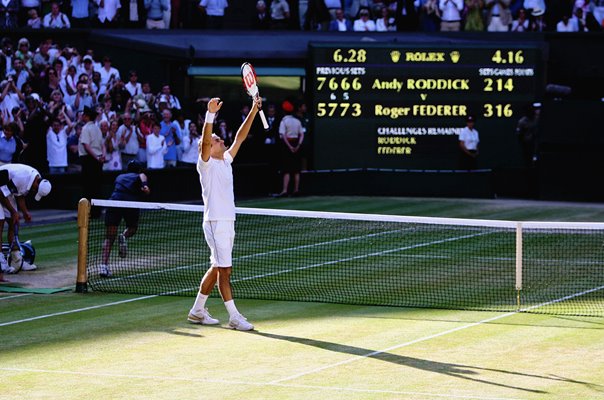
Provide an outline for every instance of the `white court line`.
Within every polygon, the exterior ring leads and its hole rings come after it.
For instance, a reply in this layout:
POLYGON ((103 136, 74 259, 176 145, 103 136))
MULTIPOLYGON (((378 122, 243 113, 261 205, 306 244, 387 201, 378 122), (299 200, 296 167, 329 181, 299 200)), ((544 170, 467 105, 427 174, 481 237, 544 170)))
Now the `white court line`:
POLYGON ((234 380, 228 380, 205 378, 171 377, 165 376, 125 374, 108 373, 86 372, 22 368, 0 367, 0 371, 15 372, 26 372, 70 375, 100 377, 118 378, 123 379, 139 379, 157 381, 172 381, 196 383, 214 383, 236 385, 245 385, 261 387, 266 386, 270 386, 288 388, 313 389, 332 391, 345 392, 387 394, 443 398, 449 398, 475 400, 520 400, 516 398, 510 398, 464 395, 418 392, 371 389, 364 389, 341 387, 310 385, 269 383, 259 382, 253 382, 234 380))
POLYGON ((151 295, 109 303, 93 306, 71 310, 32 317, 24 319, 2 323, 0 323, 0 327, 12 325, 20 323, 33 321, 52 317, 57 316, 66 315, 74 313, 107 307, 115 305, 123 304, 140 300, 148 299, 158 297, 158 295, 151 295))
POLYGON ((25 296, 29 296, 32 294, 30 293, 24 293, 26 294, 12 295, 13 296, 0 297, 0 300, 6 300, 8 299, 21 297, 25 296))
POLYGON ((319 372, 364 359, 394 350, 410 346, 414 344, 426 341, 453 333, 480 325, 488 323, 514 315, 563 301, 604 289, 604 285, 580 292, 547 302, 539 304, 516 311, 503 314, 476 322, 424 337, 400 344, 347 359, 340 362, 324 366, 272 381, 269 383, 279 383, 294 379, 319 372))

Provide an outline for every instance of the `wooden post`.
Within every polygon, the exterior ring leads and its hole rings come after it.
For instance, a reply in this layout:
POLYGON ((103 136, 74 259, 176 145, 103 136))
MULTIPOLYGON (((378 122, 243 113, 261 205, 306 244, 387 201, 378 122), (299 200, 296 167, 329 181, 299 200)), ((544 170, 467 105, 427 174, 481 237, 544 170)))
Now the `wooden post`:
POLYGON ((87 293, 87 263, 88 241, 89 220, 90 214, 91 204, 89 200, 83 197, 78 204, 78 252, 77 269, 76 292, 81 293, 87 293))

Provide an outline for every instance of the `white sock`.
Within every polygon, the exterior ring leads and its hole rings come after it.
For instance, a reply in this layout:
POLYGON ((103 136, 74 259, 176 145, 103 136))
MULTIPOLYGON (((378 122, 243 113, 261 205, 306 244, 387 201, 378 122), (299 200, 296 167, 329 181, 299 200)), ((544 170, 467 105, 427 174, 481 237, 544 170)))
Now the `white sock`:
POLYGON ((198 292, 195 302, 192 308, 193 313, 194 312, 199 312, 204 310, 205 304, 209 296, 205 295, 200 292, 198 292))
POLYGON ((227 301, 224 303, 226 308, 228 312, 230 317, 232 317, 235 315, 239 314, 239 313, 235 305, 234 300, 229 300, 231 301, 227 301))

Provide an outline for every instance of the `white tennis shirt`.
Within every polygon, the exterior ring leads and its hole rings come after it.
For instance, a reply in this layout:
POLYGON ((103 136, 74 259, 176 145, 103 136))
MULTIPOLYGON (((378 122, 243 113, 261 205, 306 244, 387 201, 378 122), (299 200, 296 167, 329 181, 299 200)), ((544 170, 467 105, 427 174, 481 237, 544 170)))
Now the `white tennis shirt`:
POLYGON ((40 175, 36 169, 30 166, 22 164, 7 164, 0 166, 0 170, 8 170, 9 178, 9 184, 5 185, 0 188, 5 197, 9 197, 10 195, 19 196, 26 196, 29 192, 35 180, 36 176, 40 175))
POLYGON ((199 174, 202 191, 202 197, 204 205, 204 221, 235 220, 235 210, 233 180, 232 166, 233 158, 227 150, 222 160, 210 157, 207 163, 203 161, 200 154, 197 164, 197 170, 199 174))
POLYGON ((459 141, 463 141, 467 150, 477 150, 479 141, 479 135, 477 130, 473 129, 472 130, 465 126, 460 132, 459 137, 459 141))

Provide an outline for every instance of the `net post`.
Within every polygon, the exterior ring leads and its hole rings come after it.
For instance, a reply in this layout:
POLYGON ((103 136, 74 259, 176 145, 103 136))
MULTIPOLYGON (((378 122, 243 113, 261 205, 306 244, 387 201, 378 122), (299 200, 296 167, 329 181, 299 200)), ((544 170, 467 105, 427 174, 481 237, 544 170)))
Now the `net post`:
POLYGON ((523 252, 522 222, 518 222, 516 226, 516 252, 515 256, 516 262, 516 276, 515 283, 517 299, 517 310, 520 311, 521 305, 520 293, 522 289, 523 284, 522 280, 523 252))
POLYGON ((78 249, 77 272, 76 287, 75 291, 79 293, 87 293, 87 261, 88 241, 89 219, 91 207, 90 201, 83 197, 78 203, 78 215, 77 219, 78 223, 78 249))

